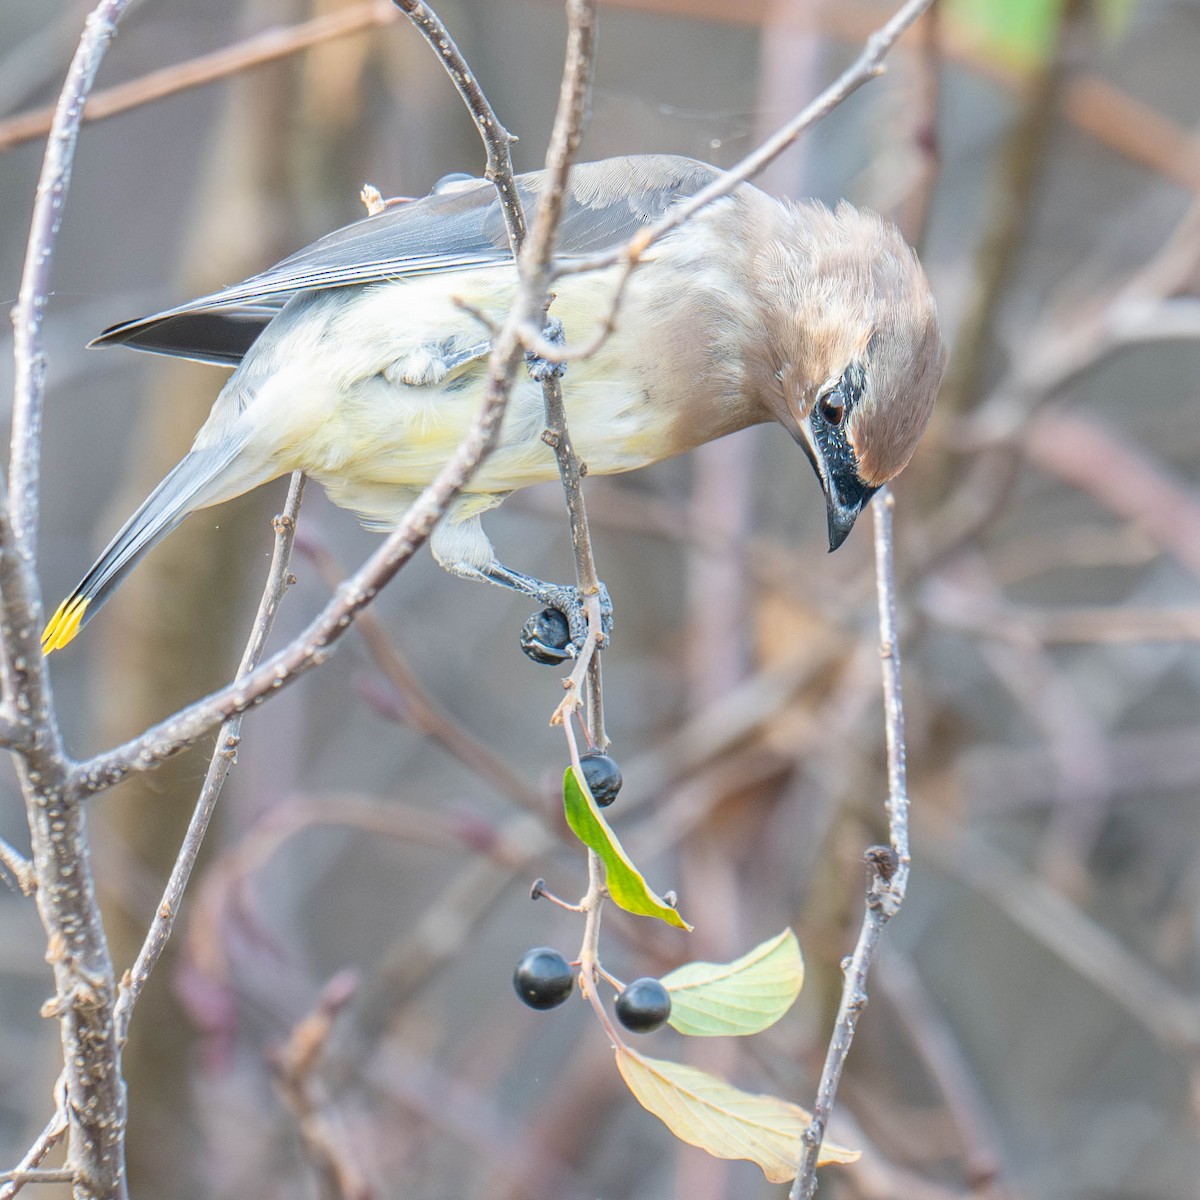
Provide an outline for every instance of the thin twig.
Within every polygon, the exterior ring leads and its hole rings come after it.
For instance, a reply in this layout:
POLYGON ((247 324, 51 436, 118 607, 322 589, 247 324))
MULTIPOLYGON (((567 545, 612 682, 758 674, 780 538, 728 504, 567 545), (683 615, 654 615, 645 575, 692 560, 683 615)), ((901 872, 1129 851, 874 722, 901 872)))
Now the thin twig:
MULTIPOLYGON (((542 382, 547 427, 543 436, 554 451, 565 495, 575 559, 577 587, 587 606, 588 635, 567 685, 567 694, 551 720, 563 725, 573 770, 580 771, 580 760, 571 720, 579 704, 581 676, 586 675, 586 705, 589 739, 601 751, 607 748, 598 648, 603 642, 598 582, 581 484, 584 471, 570 439, 559 372, 545 371, 542 382)), ((567 0, 569 26, 565 63, 556 115, 546 159, 546 185, 542 190, 533 232, 520 262, 523 280, 536 280, 539 290, 545 294, 550 284, 554 233, 560 220, 570 168, 579 144, 594 56, 596 16, 594 0, 567 0)), ((597 852, 587 849, 588 889, 580 904, 586 920, 580 951, 580 987, 615 1047, 623 1044, 596 990, 599 971, 599 933, 607 892, 605 867, 597 852)))
POLYGON ((5 839, 0 838, 0 865, 12 874, 23 894, 31 895, 36 885, 36 879, 32 862, 5 839))
MULTIPOLYGON (((598 648, 603 646, 598 580, 581 483, 585 470, 573 446, 567 422, 559 372, 546 371, 542 380, 546 422, 543 438, 554 451, 565 495, 575 559, 577 587, 587 606, 589 635, 580 655, 580 664, 586 674, 586 707, 590 741, 600 750, 607 749, 598 648)), ((542 230, 554 231, 561 215, 571 165, 579 146, 594 54, 596 17, 595 0, 568 0, 569 26, 565 65, 556 117, 546 160, 546 184, 541 193, 533 243, 528 249, 529 258, 523 264, 523 270, 537 269, 543 287, 549 287, 552 244, 548 237, 541 246, 536 240, 542 230)), ((569 724, 569 712, 564 708, 581 694, 577 681, 552 719, 569 724)), ((572 682, 581 668, 577 665, 572 682)))
MULTIPOLYGON (((883 683, 888 776, 887 810, 891 847, 897 861, 891 891, 897 907, 903 899, 910 865, 905 727, 903 705, 899 633, 895 581, 893 523, 895 500, 889 488, 878 499, 874 508, 874 543, 877 580, 881 664, 883 683)), ((886 915, 894 915, 894 909, 886 915)))
POLYGON ((128 0, 103 0, 89 16, 56 108, 38 184, 28 246, 14 318, 15 385, 9 472, 9 515, 23 554, 31 560, 36 550, 41 417, 45 383, 45 364, 42 336, 54 247, 69 186, 84 102, 128 0))
MULTIPOLYGON (((514 766, 454 718, 425 688, 417 675, 388 635, 383 623, 374 612, 367 610, 356 621, 358 631, 375 663, 401 697, 395 711, 386 714, 408 723, 440 745, 492 787, 502 792, 517 805, 539 813, 543 811, 542 795, 519 774, 514 766)), ((345 571, 328 547, 307 534, 298 541, 297 550, 312 563, 321 577, 334 589, 345 576, 345 571)))
POLYGON ((560 275, 596 270, 637 261, 637 257, 667 233, 678 227, 700 210, 758 174, 808 130, 865 84, 883 72, 883 60, 899 38, 932 4, 932 0, 908 0, 887 23, 870 35, 863 50, 855 62, 813 101, 742 160, 692 197, 671 209, 667 215, 645 229, 625 247, 575 260, 558 268, 560 275))
POLYGON ((496 187, 514 259, 519 255, 526 237, 526 227, 522 204, 517 191, 509 147, 517 140, 500 122, 474 74, 441 20, 423 0, 391 0, 409 19, 436 52, 463 100, 485 146, 486 158, 485 177, 496 187))
MULTIPOLYGON (((132 968, 122 980, 114 1016, 118 1039, 123 1043, 127 1038, 131 1012, 172 934, 175 919, 223 786, 235 761, 243 714, 236 715, 221 727, 197 802, 156 913, 132 968)), ((305 476, 298 472, 292 476, 283 511, 274 521, 275 543, 265 585, 237 675, 243 678, 259 661, 280 603, 290 583, 289 566, 297 519, 304 492, 305 476)))
POLYGON ((630 275, 650 247, 708 205, 732 192, 736 187, 756 176, 806 132, 856 91, 884 71, 883 60, 901 35, 928 9, 934 0, 908 0, 887 23, 871 34, 858 58, 818 97, 747 156, 688 199, 672 206, 667 214, 638 233, 624 245, 555 265, 553 278, 619 267, 607 310, 598 320, 598 332, 586 343, 573 346, 555 346, 529 322, 520 330, 531 351, 551 362, 566 362, 590 356, 610 334, 630 275))
POLYGON ((950 1023, 934 1004, 910 958, 894 950, 890 942, 881 953, 877 978, 880 990, 941 1093, 945 1112, 962 1145, 962 1156, 967 1174, 975 1190, 998 1182, 1002 1174, 1002 1161, 993 1132, 994 1123, 977 1077, 950 1023))
MULTIPOLYGON (((388 0, 370 0, 287 27, 269 29, 225 47, 148 73, 131 81, 98 91, 87 100, 82 116, 87 123, 105 119, 187 90, 222 80, 235 74, 285 58, 324 43, 394 22, 398 18, 388 0)), ((48 133, 54 110, 41 107, 0 121, 0 153, 48 133)))
POLYGON ((328 1107, 318 1076, 323 1064, 336 1019, 354 997, 358 987, 357 975, 347 969, 334 976, 324 987, 313 1010, 295 1025, 287 1041, 272 1057, 276 1082, 281 1096, 296 1121, 307 1157, 317 1173, 322 1200, 368 1200, 374 1194, 347 1153, 346 1140, 339 1130, 331 1128, 331 1120, 324 1110, 328 1107))
POLYGON ((614 1049, 622 1047, 624 1043, 610 1017, 599 994, 597 985, 602 973, 599 964, 599 935, 604 904, 608 895, 606 886, 604 865, 595 851, 589 849, 587 853, 589 882, 587 892, 580 902, 580 908, 585 916, 585 929, 578 958, 580 966, 580 988, 609 1037, 614 1049))
MULTIPOLYGON (((532 236, 527 239, 523 209, 515 184, 509 147, 515 139, 502 125, 444 24, 422 0, 392 0, 409 18, 436 51, 464 101, 486 148, 487 162, 485 174, 497 189, 510 243, 524 288, 544 298, 549 288, 554 241, 561 216, 570 167, 579 145, 594 48, 595 0, 571 0, 568 4, 568 41, 558 109, 546 160, 546 185, 542 188, 532 236)), ((554 449, 566 497, 580 594, 587 598, 589 626, 594 632, 580 657, 587 679, 592 742, 603 749, 606 745, 600 687, 599 661, 594 656, 594 647, 602 642, 598 596, 599 589, 580 483, 584 471, 572 446, 566 420, 560 380, 554 372, 546 372, 542 381, 546 415, 545 441, 554 449)), ((521 334, 544 344, 545 306, 543 310, 520 325, 521 334)))
POLYGON ((899 910, 905 895, 910 864, 904 722, 900 675, 900 653, 895 588, 892 521, 894 500, 889 489, 877 496, 874 506, 875 551, 887 753, 888 794, 886 804, 891 845, 871 848, 867 856, 871 870, 866 909, 855 950, 843 967, 844 985, 833 1035, 830 1040, 811 1121, 803 1136, 803 1151, 789 1200, 812 1200, 817 1188, 816 1164, 858 1020, 867 1003, 866 980, 884 925, 899 910))
MULTIPOLYGON (((52 1150, 63 1138, 67 1132, 66 1099, 66 1072, 59 1077, 54 1089, 56 1104, 54 1113, 14 1170, 14 1175, 36 1169, 52 1150)), ((10 1200, 25 1184, 18 1178, 12 1178, 4 1186, 0 1186, 0 1200, 10 1200)))

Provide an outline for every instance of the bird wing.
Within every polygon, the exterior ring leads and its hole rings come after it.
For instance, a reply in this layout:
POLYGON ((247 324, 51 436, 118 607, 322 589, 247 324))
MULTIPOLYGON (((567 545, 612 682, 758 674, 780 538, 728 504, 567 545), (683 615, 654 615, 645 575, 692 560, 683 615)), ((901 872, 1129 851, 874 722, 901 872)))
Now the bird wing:
MULTIPOLYGON (((421 199, 403 202, 328 234, 274 266, 241 282, 166 311, 111 327, 90 343, 94 346, 124 344, 140 350, 235 366, 264 328, 290 298, 300 292, 405 279, 426 274, 469 270, 513 260, 496 190, 488 181, 474 179, 442 188, 421 199)), ((556 245, 556 259, 567 260, 614 247, 664 215, 673 204, 696 193, 720 173, 712 166, 679 156, 653 155, 616 158, 578 165, 572 170, 556 245)), ((546 182, 544 171, 517 176, 518 191, 526 212, 532 211, 546 182)))

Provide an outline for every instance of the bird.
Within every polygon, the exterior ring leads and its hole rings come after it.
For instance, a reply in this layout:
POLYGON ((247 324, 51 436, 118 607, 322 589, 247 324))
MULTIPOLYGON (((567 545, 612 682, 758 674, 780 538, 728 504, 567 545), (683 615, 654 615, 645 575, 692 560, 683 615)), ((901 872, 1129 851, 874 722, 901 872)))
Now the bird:
MULTIPOLYGON (((43 652, 61 650, 91 620, 148 550, 193 512, 231 499, 284 474, 303 471, 372 530, 391 530, 454 451, 480 407, 492 334, 513 301, 519 280, 496 191, 485 179, 454 174, 422 198, 389 205, 322 238, 259 274, 179 306, 105 329, 90 345, 119 346, 233 367, 192 447, 125 523, 44 628, 43 652)), ((631 276, 611 334, 591 357, 570 361, 562 387, 571 438, 590 475, 643 468, 754 424, 781 424, 809 459, 824 497, 830 551, 843 543, 868 499, 907 464, 930 418, 945 359, 935 303, 919 260, 896 227, 865 208, 778 199, 745 181, 651 244, 631 276)), ((449 572, 518 591, 567 618, 568 642, 545 649, 573 654, 586 623, 577 590, 535 579, 500 563, 479 519, 516 490, 558 477, 556 458, 545 440, 542 387, 523 375, 513 388, 498 442, 432 533, 431 553, 449 572)), ((720 177, 719 169, 690 158, 643 154, 576 164, 570 174, 553 256, 560 266, 621 245, 720 177)), ((552 310, 571 338, 587 339, 608 311, 619 267, 558 276, 552 310)), ((545 171, 516 176, 521 202, 529 209, 549 184, 545 171)))

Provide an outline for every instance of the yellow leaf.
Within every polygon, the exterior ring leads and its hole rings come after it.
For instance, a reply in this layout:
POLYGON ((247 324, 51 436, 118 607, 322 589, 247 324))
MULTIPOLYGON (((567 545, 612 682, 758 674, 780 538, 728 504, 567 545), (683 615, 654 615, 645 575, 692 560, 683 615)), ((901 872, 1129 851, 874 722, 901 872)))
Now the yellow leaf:
MULTIPOLYGON (((759 1166, 771 1183, 785 1183, 794 1179, 801 1150, 801 1137, 812 1115, 798 1106, 769 1095, 747 1093, 706 1072, 682 1064, 645 1057, 619 1046, 616 1052, 618 1070, 640 1104, 664 1122, 676 1137, 719 1158, 749 1160, 759 1166)), ((855 1162, 860 1153, 825 1140, 820 1151, 818 1164, 855 1162)))

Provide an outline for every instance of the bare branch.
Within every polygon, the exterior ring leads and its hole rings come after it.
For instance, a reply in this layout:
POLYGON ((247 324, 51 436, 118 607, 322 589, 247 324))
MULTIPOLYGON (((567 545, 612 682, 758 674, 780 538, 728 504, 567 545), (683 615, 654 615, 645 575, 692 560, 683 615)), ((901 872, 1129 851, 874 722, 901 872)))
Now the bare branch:
MULTIPOLYGON (((522 205, 516 189, 509 148, 515 139, 501 124, 469 67, 441 21, 422 0, 393 0, 434 47, 470 112, 485 145, 487 156, 486 176, 497 189, 514 257, 518 260, 523 285, 544 296, 549 288, 553 248, 571 164, 578 148, 594 49, 595 0, 571 0, 568 4, 569 31, 566 58, 558 108, 546 160, 547 186, 542 190, 532 236, 528 245, 522 205)), ((577 587, 588 601, 589 623, 595 633, 592 646, 601 644, 598 582, 580 483, 583 470, 570 440, 559 377, 553 372, 545 372, 542 380, 546 414, 545 439, 554 450, 564 488, 576 558, 577 587)), ((601 700, 599 660, 591 652, 581 658, 588 677, 589 716, 592 741, 603 749, 607 745, 601 700)), ((541 311, 519 326, 525 344, 551 345, 541 332, 545 317, 541 311)), ((569 696, 579 695, 578 687, 569 696)))
POLYGON ((467 107, 484 144, 487 158, 485 176, 496 187, 514 258, 519 254, 526 236, 526 225, 522 206, 516 187, 509 147, 517 139, 501 124, 469 66, 441 20, 423 0, 391 0, 423 35, 437 54, 467 107))
POLYGON ((803 1136, 803 1151, 789 1200, 811 1200, 816 1192, 816 1163, 859 1017, 867 1005, 866 980, 885 924, 900 909, 906 890, 910 862, 903 703, 900 679, 900 655, 895 589, 892 521, 894 501, 890 490, 884 490, 874 501, 875 550, 888 769, 887 811, 891 845, 871 848, 866 855, 871 868, 866 910, 855 949, 844 968, 844 984, 834 1031, 829 1044, 811 1121, 803 1136))
MULTIPOLYGON (((324 660, 356 616, 426 541, 433 529, 496 442, 512 385, 524 354, 518 331, 544 309, 546 300, 544 282, 549 268, 543 268, 534 279, 523 275, 510 312, 494 336, 481 409, 474 425, 432 483, 423 491, 382 546, 341 587, 337 595, 297 639, 249 675, 191 705, 123 745, 76 766, 70 782, 77 795, 88 796, 113 785, 133 772, 149 771, 205 735, 218 724, 254 706, 324 660)), ((547 228, 530 239, 535 247, 528 260, 548 262, 555 230, 547 228)), ((488 130, 480 128, 487 141, 488 130)), ((413 8, 424 8, 413 0, 413 8)))
POLYGON ((76 1179, 74 1172, 65 1168, 49 1168, 39 1169, 35 1168, 24 1170, 19 1169, 6 1172, 0 1172, 0 1182, 13 1183, 21 1186, 32 1183, 45 1183, 72 1182, 76 1179))
MULTIPOLYGON (((191 819, 156 913, 134 964, 121 982, 114 1018, 119 1042, 126 1042, 131 1013, 171 935, 179 908, 224 783, 236 760, 242 717, 241 713, 225 723, 219 731, 209 766, 191 819)), ((258 664, 277 611, 289 584, 289 563, 306 477, 298 472, 292 476, 283 512, 274 520, 275 542, 268 576, 237 676, 243 678, 258 664)))
POLYGON ((0 1187, 0 1200, 11 1200, 27 1181, 20 1179, 21 1175, 37 1168, 50 1152, 63 1138, 67 1132, 66 1099, 66 1079, 65 1073, 59 1077, 54 1089, 56 1104, 55 1112, 23 1157, 4 1185, 0 1187))
POLYGON ((40 452, 40 435, 45 366, 41 332, 45 313, 54 246, 67 194, 84 101, 128 0, 103 0, 91 13, 57 105, 38 185, 29 241, 14 318, 15 383, 8 505, 14 533, 26 558, 31 558, 35 552, 40 452))
POLYGON ((733 191, 738 186, 756 176, 806 132, 870 80, 884 72, 883 60, 897 40, 931 5, 934 0, 909 0, 886 24, 871 34, 857 60, 810 104, 742 160, 691 197, 675 205, 657 222, 644 228, 625 245, 555 265, 552 278, 619 267, 607 308, 598 320, 596 332, 584 343, 566 346, 555 345, 530 322, 521 327, 521 333, 531 351, 549 362, 568 362, 590 357, 614 331, 615 319, 631 275, 643 255, 656 242, 710 204, 733 191))
MULTIPOLYGON (((483 742, 445 710, 425 688, 412 668, 389 637, 383 623, 374 612, 367 610, 358 617, 357 628, 378 668, 399 693, 399 702, 384 714, 409 723, 423 735, 429 737, 520 807, 539 813, 543 811, 542 796, 519 773, 512 764, 483 742)), ((300 539, 297 550, 312 562, 323 579, 334 589, 346 574, 328 547, 306 535, 300 539)))
POLYGON ((45 387, 45 364, 42 335, 54 248, 68 189, 84 101, 128 0, 101 0, 88 18, 59 99, 40 175, 14 323, 15 382, 7 500, 0 503, 0 594, 4 599, 2 624, 4 704, 27 720, 31 737, 16 761, 29 820, 38 909, 48 940, 47 957, 54 972, 55 994, 42 1011, 58 1020, 65 1064, 67 1164, 80 1197, 123 1197, 125 1093, 113 1023, 114 984, 112 964, 95 894, 84 812, 68 789, 69 771, 53 709, 45 662, 40 649, 41 602, 35 572, 41 418, 45 387))
MULTIPOLYGON (((600 591, 581 483, 584 470, 570 438, 559 371, 541 370, 546 422, 543 438, 554 451, 565 495, 575 559, 577 586, 587 605, 589 634, 568 687, 568 694, 552 718, 567 725, 581 694, 578 677, 582 669, 586 674, 587 716, 590 742, 600 750, 607 748, 598 650, 604 643, 599 595, 600 591)), ((565 65, 556 117, 546 161, 547 184, 541 193, 534 235, 521 269, 540 273, 540 287, 549 288, 552 236, 560 218, 571 164, 578 150, 594 52, 596 15, 594 0, 568 0, 569 29, 565 65)))
POLYGON ((934 0, 908 0, 888 22, 871 35, 859 57, 827 88, 795 117, 734 166, 687 200, 675 206, 659 221, 645 228, 624 247, 574 260, 557 268, 556 276, 593 271, 619 265, 630 271, 643 253, 652 245, 710 203, 730 193, 739 185, 756 176, 805 133, 861 87, 884 71, 883 60, 901 35, 929 8, 934 0))
POLYGON ((31 861, 6 840, 0 837, 0 865, 12 874, 23 894, 31 895, 36 885, 36 879, 31 861))
MULTIPOLYGON (((910 863, 909 836, 909 799, 907 789, 906 748, 901 673, 901 664, 895 581, 893 523, 895 499, 888 488, 876 501, 874 508, 874 541, 878 599, 878 614, 883 685, 888 778, 887 810, 891 847, 897 860, 891 890, 897 909, 904 896, 910 863)), ((887 915, 895 915, 893 908, 887 915)))
MULTIPOLYGON (((131 81, 94 93, 83 109, 83 120, 90 122, 108 118, 186 90, 212 83, 246 70, 282 59, 320 44, 394 22, 397 15, 388 0, 370 0, 287 27, 270 29, 223 48, 149 73, 131 81)), ((49 132, 54 110, 46 108, 24 112, 0 122, 0 153, 49 132)))
POLYGON ((483 405, 471 429, 430 485, 425 488, 393 532, 356 573, 344 582, 334 597, 298 638, 246 677, 236 680, 147 730, 137 738, 76 766, 70 784, 81 797, 106 789, 132 773, 150 771, 195 742, 224 721, 255 706, 324 660, 358 614, 415 554, 494 445, 523 352, 515 329, 532 303, 523 292, 493 345, 483 405))
POLYGON ((306 1154, 319 1178, 321 1195, 332 1200, 368 1200, 374 1194, 346 1153, 345 1142, 324 1111, 327 1101, 318 1078, 336 1019, 354 997, 359 985, 355 973, 347 970, 336 975, 325 985, 314 1009, 295 1025, 287 1041, 272 1057, 279 1093, 297 1122, 306 1154))

